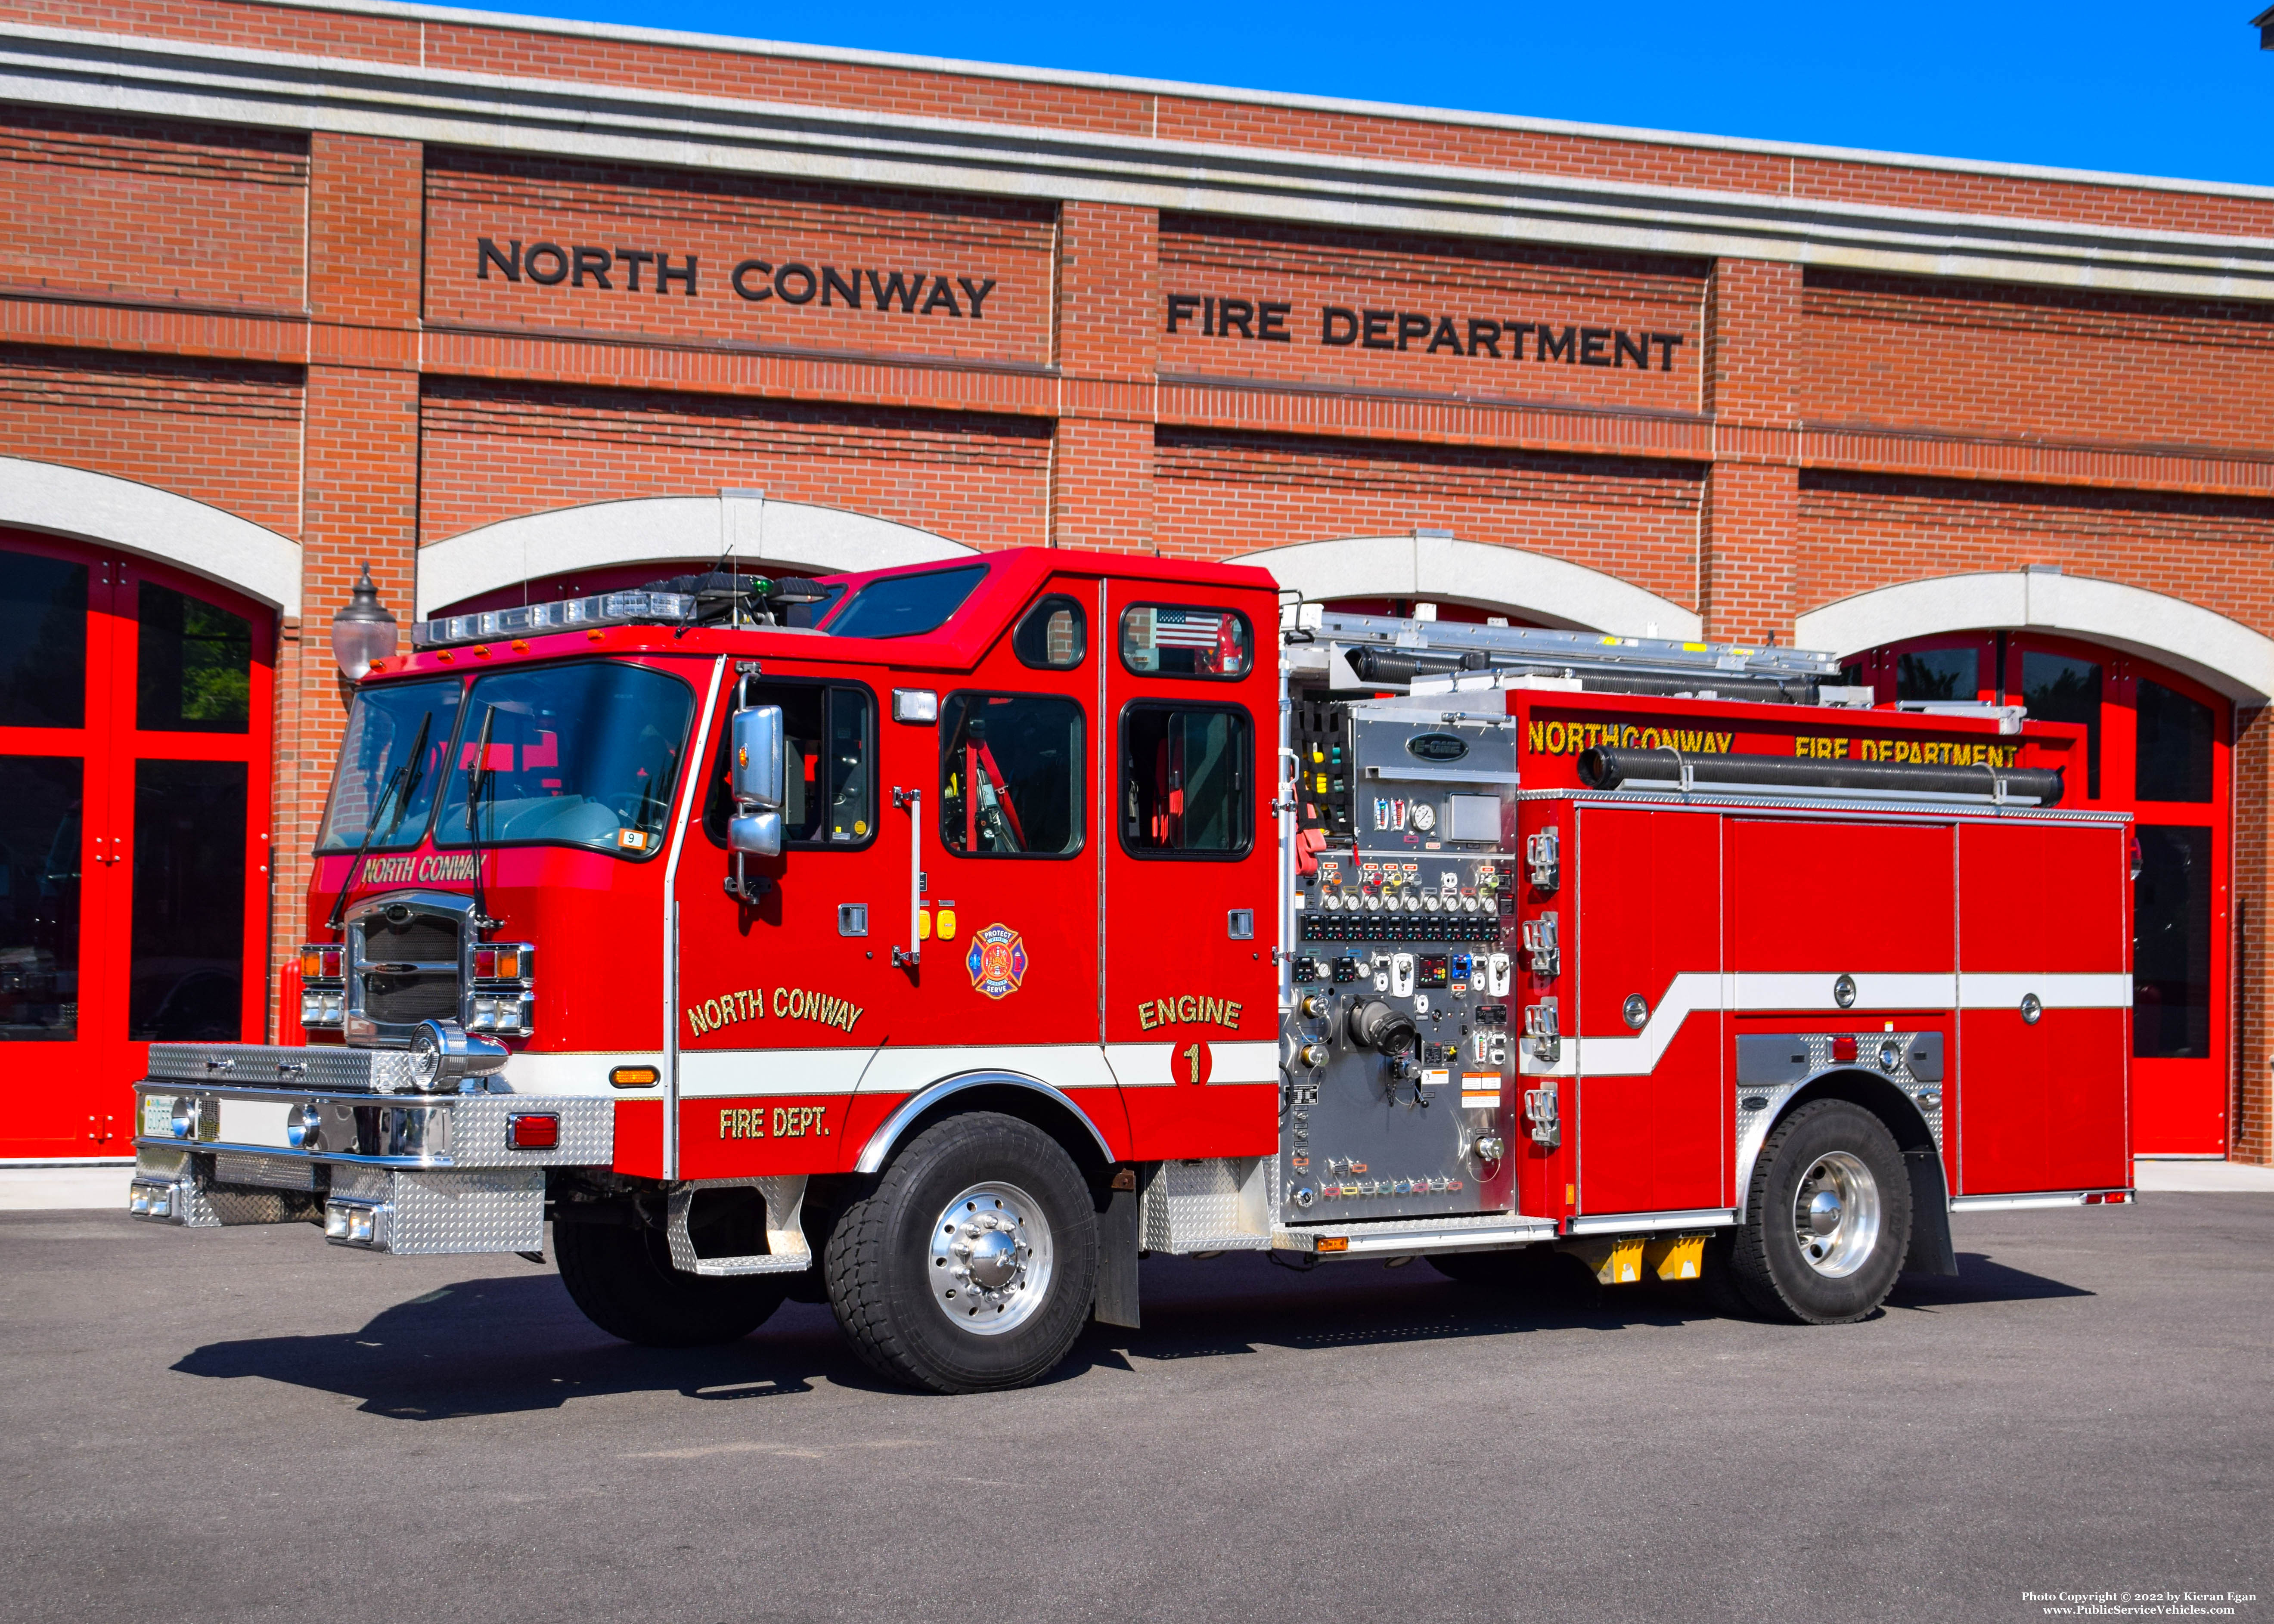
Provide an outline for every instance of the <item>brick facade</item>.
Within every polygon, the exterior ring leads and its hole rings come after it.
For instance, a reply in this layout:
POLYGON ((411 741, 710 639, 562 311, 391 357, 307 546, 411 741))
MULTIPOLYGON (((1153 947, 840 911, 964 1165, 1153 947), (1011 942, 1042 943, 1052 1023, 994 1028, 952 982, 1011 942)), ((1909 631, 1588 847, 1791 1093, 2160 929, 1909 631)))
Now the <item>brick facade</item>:
MULTIPOLYGON (((279 628, 275 944, 289 950, 343 708, 324 633, 362 565, 408 620, 425 548, 501 520, 594 501, 743 489, 909 525, 972 546, 1077 545, 1200 557, 1423 529, 1562 560, 1653 593, 1721 639, 1791 642, 1798 617, 1863 592, 1934 576, 2043 566, 2181 600, 2274 636, 2274 288, 2180 289, 2180 270, 2080 272, 1935 275, 1742 240, 1662 251, 1648 221, 1590 239, 1557 212, 1585 184, 1670 189, 1745 207, 1937 214, 2088 257, 2113 233, 2274 239, 2274 194, 1607 133, 644 34, 470 21, 465 14, 222 0, 0 0, 0 22, 406 69, 745 103, 753 131, 784 108, 966 125, 983 159, 935 185, 878 163, 838 178, 801 135, 673 168, 659 144, 611 158, 500 119, 492 147, 63 106, 0 106, 0 453, 154 485, 259 524, 300 547, 302 612, 279 628), (1134 201, 1134 185, 1054 187, 1052 164, 1104 142, 1201 144, 1259 160, 1250 192, 1134 201), (1446 173, 1428 221, 1273 202, 1269 157, 1446 173), (1462 174, 1537 180, 1538 210, 1462 209, 1462 174)), ((2236 1155, 2270 1157, 2274 756, 2263 692, 2235 712, 2230 1125, 2236 1155)))

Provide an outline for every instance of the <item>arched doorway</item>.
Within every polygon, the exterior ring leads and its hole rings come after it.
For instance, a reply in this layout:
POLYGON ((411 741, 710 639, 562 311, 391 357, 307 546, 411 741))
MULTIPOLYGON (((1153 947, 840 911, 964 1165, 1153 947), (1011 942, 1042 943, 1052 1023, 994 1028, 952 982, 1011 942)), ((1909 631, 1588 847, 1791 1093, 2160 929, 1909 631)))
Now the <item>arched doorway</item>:
POLYGON ((0 1041, 16 1046, 0 1084, 0 1159, 132 1155, 131 1083, 143 1072, 150 1041, 263 1038, 276 617, 269 607, 147 557, 0 527, 0 1041))
POLYGON ((2161 663, 2095 642, 2030 630, 1948 632, 1881 645, 1852 658, 1850 678, 1871 686, 1879 702, 2022 703, 2033 718, 2083 724, 2088 733, 2083 781, 2069 785, 2064 805, 2131 812, 2135 818, 2135 1152, 2142 1154, 2219 1156, 2226 1154, 2234 1000, 2232 981, 2232 703, 2215 689, 2161 663))

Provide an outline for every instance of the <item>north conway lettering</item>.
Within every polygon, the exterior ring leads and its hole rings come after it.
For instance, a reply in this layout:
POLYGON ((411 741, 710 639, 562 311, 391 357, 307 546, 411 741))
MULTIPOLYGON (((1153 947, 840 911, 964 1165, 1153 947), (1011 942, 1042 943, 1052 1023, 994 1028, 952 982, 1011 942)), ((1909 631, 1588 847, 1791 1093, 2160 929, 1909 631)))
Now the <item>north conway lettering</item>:
MULTIPOLYGON (((995 279, 944 275, 923 270, 877 270, 751 258, 740 260, 727 276, 729 287, 744 302, 802 306, 817 301, 821 306, 983 320, 984 304, 998 284, 995 279)), ((693 253, 535 242, 524 249, 521 239, 508 239, 503 246, 484 236, 477 244, 477 279, 553 285, 614 292, 699 297, 699 262, 693 253)))
MULTIPOLYGON (((1506 319, 1321 305, 1315 341, 1321 346, 1520 361, 1551 362, 1611 369, 1652 370, 1653 357, 1660 372, 1673 372, 1675 351, 1687 342, 1683 335, 1506 319)), ((1293 343, 1292 303, 1171 292, 1166 297, 1166 333, 1259 342, 1293 343)))

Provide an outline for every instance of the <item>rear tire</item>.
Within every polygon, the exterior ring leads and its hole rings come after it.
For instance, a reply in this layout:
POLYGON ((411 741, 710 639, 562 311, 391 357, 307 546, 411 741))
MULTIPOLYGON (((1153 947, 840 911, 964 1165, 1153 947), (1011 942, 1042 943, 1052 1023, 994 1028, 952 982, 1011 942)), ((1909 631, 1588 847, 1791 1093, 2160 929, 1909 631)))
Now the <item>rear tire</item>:
POLYGON ((577 1222, 555 1225, 553 1240, 561 1279, 576 1305, 603 1332, 637 1345, 661 1348, 688 1348, 733 1343, 751 1333, 779 1307, 786 1292, 778 1278, 766 1276, 713 1277, 684 1274, 673 1267, 666 1237, 660 1229, 629 1224, 577 1222))
POLYGON ((847 1202, 838 1215, 823 1260, 830 1299, 840 1325, 864 1361, 890 1380, 940 1393, 960 1394, 1020 1387, 1038 1379, 1061 1362, 1083 1327, 1095 1292, 1097 1267, 1096 1216, 1088 1188, 1074 1162, 1050 1136, 1024 1121, 993 1113, 971 1113, 935 1124, 905 1147, 868 1194, 847 1202))
POLYGON ((1728 1256, 1730 1277, 1745 1299, 1764 1316, 1790 1323, 1837 1324, 1857 1320, 1878 1309, 1894 1286, 1908 1252, 1912 1213, 1908 1170, 1893 1137, 1876 1116, 1849 1101, 1824 1099, 1802 1107, 1772 1130, 1756 1163, 1748 1194, 1748 1220, 1733 1236, 1728 1256))

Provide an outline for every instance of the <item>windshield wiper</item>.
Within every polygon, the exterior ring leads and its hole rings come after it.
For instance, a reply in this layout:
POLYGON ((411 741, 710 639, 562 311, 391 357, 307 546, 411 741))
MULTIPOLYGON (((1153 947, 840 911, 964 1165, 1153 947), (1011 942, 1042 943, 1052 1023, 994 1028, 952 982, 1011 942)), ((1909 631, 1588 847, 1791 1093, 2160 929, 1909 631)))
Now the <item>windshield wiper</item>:
POLYGON ((494 929, 501 922, 487 915, 482 873, 482 852, 479 831, 480 802, 493 779, 489 766, 489 748, 496 707, 493 703, 486 708, 474 761, 468 768, 468 838, 472 864, 472 927, 478 931, 494 929))
MULTIPOLYGON (((409 794, 418 779, 411 776, 420 763, 433 714, 431 710, 423 715, 408 756, 389 781, 373 813, 366 832, 353 858, 335 899, 325 929, 334 932, 341 927, 346 897, 380 828, 381 816, 399 793, 403 798, 397 808, 395 823, 389 827, 390 836, 400 825, 409 794)), ((417 776, 423 777, 423 766, 417 776)))

